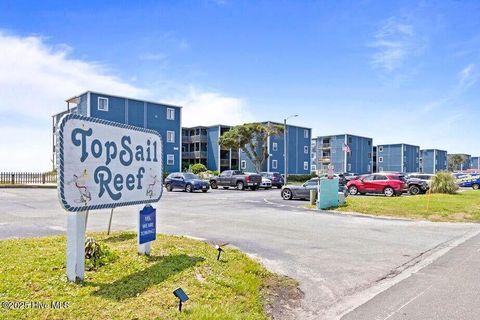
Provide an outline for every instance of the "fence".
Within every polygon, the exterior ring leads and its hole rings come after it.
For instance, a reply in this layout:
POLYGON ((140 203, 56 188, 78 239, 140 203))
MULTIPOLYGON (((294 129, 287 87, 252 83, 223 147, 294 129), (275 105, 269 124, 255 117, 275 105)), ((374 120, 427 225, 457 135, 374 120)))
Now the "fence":
POLYGON ((0 172, 0 184, 57 184, 57 176, 56 172, 37 173, 27 172, 0 172))

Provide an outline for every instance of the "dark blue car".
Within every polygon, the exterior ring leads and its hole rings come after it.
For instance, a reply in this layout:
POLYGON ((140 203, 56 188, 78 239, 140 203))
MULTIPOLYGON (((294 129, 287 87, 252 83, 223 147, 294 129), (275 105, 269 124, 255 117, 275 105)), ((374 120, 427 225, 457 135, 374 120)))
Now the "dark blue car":
POLYGON ((480 188, 480 174, 476 173, 454 173, 453 175, 455 178, 456 182, 459 187, 473 188, 475 190, 479 190, 480 188))
POLYGON ((171 191, 175 189, 179 189, 184 190, 188 192, 192 192, 195 190, 201 190, 202 192, 206 192, 209 190, 210 186, 208 181, 202 180, 196 175, 192 173, 175 172, 168 175, 164 183, 165 187, 167 191, 171 191))

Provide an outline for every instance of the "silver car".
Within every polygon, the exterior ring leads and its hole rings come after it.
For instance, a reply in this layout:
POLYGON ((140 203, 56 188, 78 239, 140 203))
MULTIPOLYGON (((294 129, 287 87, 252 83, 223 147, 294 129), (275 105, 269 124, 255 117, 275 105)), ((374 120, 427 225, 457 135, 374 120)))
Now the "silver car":
MULTIPOLYGON (((281 195, 284 200, 301 199, 305 199, 310 200, 310 190, 317 190, 319 183, 319 178, 314 178, 307 181, 301 185, 287 185, 283 187, 282 186, 281 195)), ((348 195, 348 191, 344 185, 341 182, 339 185, 339 192, 344 193, 346 198, 348 195)), ((321 180, 325 178, 320 178, 321 180)))

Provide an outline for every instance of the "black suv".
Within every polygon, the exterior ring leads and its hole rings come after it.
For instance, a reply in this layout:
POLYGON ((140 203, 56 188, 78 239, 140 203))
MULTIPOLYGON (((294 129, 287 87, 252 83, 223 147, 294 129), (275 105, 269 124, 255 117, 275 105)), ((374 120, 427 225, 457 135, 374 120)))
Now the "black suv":
POLYGON ((411 195, 415 195, 422 194, 426 193, 430 187, 430 183, 431 179, 434 175, 429 174, 417 173, 412 173, 407 176, 407 182, 408 190, 411 195))

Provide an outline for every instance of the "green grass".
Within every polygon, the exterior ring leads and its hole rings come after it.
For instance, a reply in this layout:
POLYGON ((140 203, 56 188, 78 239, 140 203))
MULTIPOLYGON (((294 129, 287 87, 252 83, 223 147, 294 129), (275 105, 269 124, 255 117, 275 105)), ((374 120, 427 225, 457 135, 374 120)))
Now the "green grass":
POLYGON ((451 221, 474 222, 480 221, 480 192, 477 190, 470 190, 451 195, 445 194, 438 194, 411 196, 405 196, 389 198, 381 196, 375 196, 359 197, 353 196, 347 197, 346 204, 336 209, 340 211, 354 212, 384 216, 392 216, 405 218, 422 219, 434 221, 451 221))
POLYGON ((264 304, 268 287, 274 287, 280 283, 286 286, 295 284, 269 272, 261 265, 238 250, 227 248, 220 261, 216 260, 217 250, 206 243, 186 238, 161 235, 157 235, 157 240, 153 243, 151 256, 139 256, 136 252, 136 234, 121 232, 108 236, 104 233, 88 234, 105 243, 118 255, 118 259, 96 271, 87 271, 84 282, 80 284, 67 282, 65 272, 65 256, 66 238, 61 236, 0 241, 0 301, 33 301, 47 303, 54 301, 69 302, 69 308, 57 310, 49 308, 41 309, 6 310, 0 306, 0 319, 182 319, 268 319, 264 304), (177 311, 178 301, 171 292, 178 287, 182 287, 191 299, 185 303, 181 314, 177 311))

